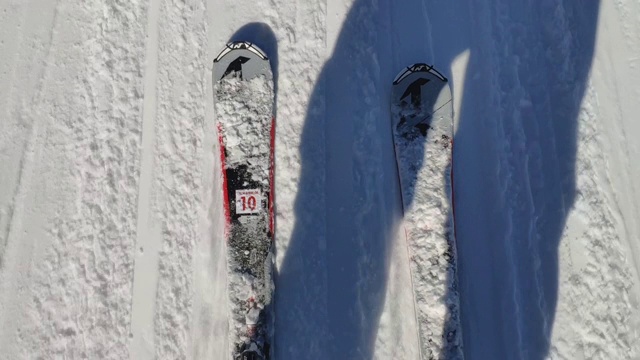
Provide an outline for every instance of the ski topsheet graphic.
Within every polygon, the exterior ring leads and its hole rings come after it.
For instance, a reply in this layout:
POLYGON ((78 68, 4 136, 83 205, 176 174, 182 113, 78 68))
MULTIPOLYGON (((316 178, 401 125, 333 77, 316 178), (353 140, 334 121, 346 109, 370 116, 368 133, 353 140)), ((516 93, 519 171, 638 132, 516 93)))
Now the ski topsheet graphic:
POLYGON ((215 58, 213 66, 214 99, 216 120, 220 144, 226 224, 228 271, 228 288, 230 304, 230 350, 232 359, 270 359, 272 350, 273 328, 273 294, 274 288, 272 276, 274 227, 273 218, 273 152, 274 130, 273 107, 274 96, 272 74, 267 56, 253 44, 246 42, 234 42, 226 45, 225 49, 215 58))
POLYGON ((418 327, 422 359, 462 359, 462 339, 460 327, 455 238, 452 200, 452 155, 453 109, 451 92, 446 78, 427 64, 414 64, 400 72, 393 82, 391 105, 393 136, 399 176, 404 214, 403 220, 410 259, 412 282, 414 286, 415 310, 418 327))

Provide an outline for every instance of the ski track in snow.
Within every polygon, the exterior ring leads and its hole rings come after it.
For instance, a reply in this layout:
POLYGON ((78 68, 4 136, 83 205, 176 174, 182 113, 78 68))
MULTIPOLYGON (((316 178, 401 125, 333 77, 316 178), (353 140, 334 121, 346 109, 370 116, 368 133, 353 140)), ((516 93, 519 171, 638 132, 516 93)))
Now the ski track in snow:
POLYGON ((158 24, 160 0, 152 0, 148 6, 147 38, 145 54, 144 81, 144 93, 141 146, 141 161, 138 198, 136 241, 136 253, 132 291, 131 318, 131 341, 129 345, 129 353, 132 358, 140 358, 149 357, 153 350, 153 321, 155 306, 149 306, 155 302, 156 293, 158 257, 161 241, 160 230, 152 226, 150 213, 151 195, 151 186, 153 171, 153 162, 155 138, 155 122, 156 116, 158 57, 158 24))
MULTIPOLYGON (((3 257, 7 256, 2 268, 3 348, 8 358, 42 357, 47 358, 80 357, 122 358, 127 356, 128 329, 135 217, 134 205, 136 200, 139 163, 138 158, 140 129, 136 117, 141 109, 140 54, 136 53, 145 32, 138 22, 146 8, 135 2, 125 6, 96 4, 80 7, 62 1, 43 5, 40 16, 25 11, 23 21, 26 32, 18 44, 27 61, 26 66, 38 56, 42 59, 35 89, 26 87, 27 92, 13 102, 20 120, 31 130, 21 166, 14 216, 3 257)), ((25 71, 16 62, 13 71, 25 71)))
MULTIPOLYGON (((470 62, 485 67, 487 73, 471 75, 491 85, 488 106, 481 105, 474 111, 484 123, 486 129, 478 133, 489 136, 487 158, 481 161, 494 167, 485 176, 497 179, 498 184, 481 181, 481 186, 495 192, 493 199, 480 200, 478 205, 458 206, 461 276, 466 353, 487 358, 502 357, 529 359, 544 358, 634 358, 637 349, 632 339, 637 337, 630 324, 637 323, 637 306, 630 302, 631 274, 623 249, 624 242, 613 228, 614 215, 605 200, 607 180, 593 181, 599 175, 592 169, 607 169, 599 141, 598 117, 588 109, 599 107, 591 91, 586 91, 591 60, 591 44, 595 42, 595 6, 581 8, 559 2, 546 1, 529 9, 521 9, 506 3, 473 7, 472 12, 477 14, 479 31, 475 33, 478 50, 472 49, 470 62), (464 241, 480 231, 491 235, 479 237, 488 244, 484 250, 464 241), (494 210, 476 221, 469 212, 488 206, 494 210), (492 261, 493 273, 473 267, 483 266, 489 257, 492 261), (542 24, 540 33, 531 31, 530 21, 542 24), (474 51, 483 52, 484 59, 474 61, 474 51), (490 304, 496 308, 494 312, 482 312, 482 308, 490 304), (486 274, 491 279, 478 282, 486 274), (470 328, 474 322, 483 328, 470 328), (549 70, 538 73, 537 67, 549 70), (484 257, 478 251, 488 251, 484 257)), ((456 199, 473 199, 465 186, 470 181, 463 177, 456 199)), ((471 167, 457 166, 456 179, 471 167)), ((475 94, 470 89, 464 95, 473 98, 475 94)), ((466 146, 461 135, 456 144, 466 146)), ((464 125, 458 125, 461 133, 466 131, 464 125)), ((463 124, 467 115, 461 114, 463 124)))
POLYGON ((637 3, 626 0, 575 5, 563 0, 530 1, 522 8, 505 0, 448 2, 414 0, 401 4, 389 0, 261 1, 247 3, 223 0, 151 1, 90 3, 7 0, 0 7, 0 189, 0 347, 5 358, 214 358, 227 352, 226 263, 219 164, 211 86, 211 60, 231 37, 254 41, 270 55, 276 82, 276 358, 419 358, 413 298, 427 289, 412 291, 403 231, 398 228, 400 206, 388 114, 390 83, 400 68, 414 62, 431 62, 451 80, 456 112, 454 163, 462 327, 466 358, 634 359, 640 356, 640 245, 640 199, 637 133, 640 33, 637 3), (461 53, 467 64, 463 72, 452 65, 461 53))
POLYGON ((206 89, 210 83, 210 66, 205 49, 206 41, 205 3, 197 1, 182 3, 163 1, 160 6, 160 15, 158 63, 158 105, 155 131, 157 136, 155 161, 157 170, 154 184, 157 188, 155 208, 162 228, 162 245, 159 256, 157 293, 154 323, 155 337, 155 358, 192 358, 191 328, 194 293, 193 267, 196 244, 201 238, 199 220, 204 212, 204 205, 201 201, 202 191, 202 171, 211 169, 202 165, 205 110, 203 104, 210 101, 206 89))

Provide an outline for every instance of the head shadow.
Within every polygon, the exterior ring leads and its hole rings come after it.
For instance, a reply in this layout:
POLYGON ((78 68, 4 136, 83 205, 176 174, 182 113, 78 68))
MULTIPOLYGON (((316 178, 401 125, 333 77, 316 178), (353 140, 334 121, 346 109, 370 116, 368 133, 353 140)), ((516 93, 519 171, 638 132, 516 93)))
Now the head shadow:
MULTIPOLYGON (((256 45, 266 54, 269 60, 273 76, 274 90, 275 97, 274 104, 277 104, 279 67, 278 46, 275 34, 268 24, 257 22, 245 24, 239 29, 229 38, 229 42, 238 41, 247 41, 256 45)), ((275 115, 276 108, 274 105, 274 117, 275 115)))
MULTIPOLYGON (((466 73, 459 103, 459 121, 455 138, 454 155, 456 227, 462 328, 466 356, 474 358, 507 358, 544 359, 550 355, 551 333, 555 321, 559 287, 558 248, 563 235, 567 214, 573 205, 576 192, 576 161, 579 114, 593 60, 599 1, 577 4, 553 1, 530 2, 523 5, 497 0, 482 2, 469 0, 458 4, 461 10, 473 15, 465 26, 468 32, 466 73)), ((446 18, 435 18, 434 28, 452 26, 446 18)))

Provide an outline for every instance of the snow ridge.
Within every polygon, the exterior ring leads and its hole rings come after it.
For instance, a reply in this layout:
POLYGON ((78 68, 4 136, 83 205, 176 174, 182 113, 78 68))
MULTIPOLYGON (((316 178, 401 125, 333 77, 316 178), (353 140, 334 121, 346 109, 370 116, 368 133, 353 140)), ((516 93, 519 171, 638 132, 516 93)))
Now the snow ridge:
POLYGON ((608 165, 602 151, 601 130, 598 113, 598 101, 594 89, 590 86, 579 117, 579 126, 576 168, 577 177, 576 182, 578 190, 574 207, 569 214, 561 249, 564 260, 560 272, 559 295, 556 325, 553 332, 551 354, 556 359, 572 359, 576 354, 585 359, 636 359, 640 352, 633 329, 633 306, 630 293, 633 285, 627 254, 616 231, 615 217, 608 205, 606 196, 607 190, 602 184, 607 184, 608 165))
POLYGON ((154 165, 153 204, 154 216, 161 227, 162 245, 159 256, 157 294, 155 301, 154 337, 155 353, 156 358, 184 359, 192 357, 194 294, 194 268, 196 243, 204 238, 200 224, 208 205, 202 203, 204 189, 202 184, 203 172, 203 151, 212 151, 202 147, 205 131, 215 131, 204 127, 205 119, 205 105, 209 100, 206 89, 210 79, 209 63, 206 55, 207 27, 203 18, 205 13, 205 1, 181 2, 163 1, 160 6, 160 16, 158 57, 156 139, 154 165))
MULTIPOLYGON (((22 204, 36 210, 26 242, 20 241, 31 255, 15 257, 27 268, 13 275, 23 274, 26 281, 16 299, 21 302, 20 310, 13 315, 18 318, 16 332, 6 336, 17 336, 17 342, 6 348, 6 358, 126 358, 129 327, 139 161, 139 144, 142 83, 140 59, 144 58, 143 50, 145 5, 138 2, 122 4, 87 4, 78 8, 60 1, 53 10, 53 22, 45 71, 39 80, 40 86, 26 115, 34 118, 33 153, 35 162, 24 165, 33 170, 33 178, 27 183, 29 195, 22 204), (79 34, 80 38, 66 37, 61 34, 79 34)), ((3 287, 8 279, 3 275, 3 287)))

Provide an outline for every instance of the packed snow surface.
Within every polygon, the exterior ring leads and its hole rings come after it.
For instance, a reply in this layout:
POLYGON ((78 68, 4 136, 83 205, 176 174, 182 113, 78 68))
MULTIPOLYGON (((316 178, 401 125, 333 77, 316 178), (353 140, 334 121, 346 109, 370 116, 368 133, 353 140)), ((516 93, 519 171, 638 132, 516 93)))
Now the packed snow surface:
POLYGON ((405 66, 418 62, 431 63, 451 81, 455 122, 453 164, 461 323, 465 359, 637 359, 640 355, 640 144, 640 88, 640 3, 631 0, 593 1, 540 0, 524 3, 501 0, 475 1, 407 0, 234 1, 216 0, 95 2, 3 0, 0 5, 0 358, 217 359, 228 350, 227 278, 221 184, 211 81, 212 60, 229 40, 253 41, 268 54, 273 68, 276 105, 276 319, 275 358, 415 359, 419 357, 414 301, 391 134, 389 103, 392 78, 405 66))

